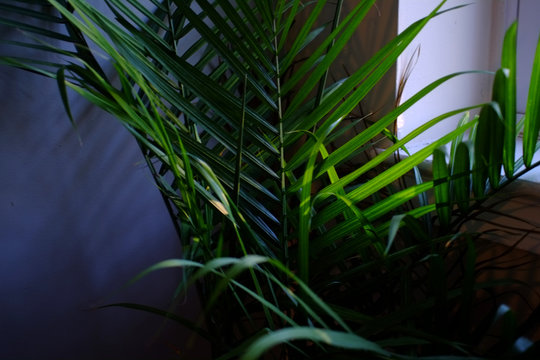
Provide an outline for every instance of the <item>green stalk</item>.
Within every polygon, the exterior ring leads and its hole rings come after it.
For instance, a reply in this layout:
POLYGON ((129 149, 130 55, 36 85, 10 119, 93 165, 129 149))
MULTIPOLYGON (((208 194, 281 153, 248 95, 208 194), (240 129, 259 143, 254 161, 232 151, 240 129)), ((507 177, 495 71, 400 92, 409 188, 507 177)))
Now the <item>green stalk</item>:
POLYGON ((242 156, 243 142, 245 122, 246 97, 247 89, 247 75, 245 75, 244 78, 243 92, 242 105, 242 115, 241 119, 240 132, 238 142, 236 161, 235 177, 234 184, 234 189, 233 193, 235 197, 236 206, 239 206, 240 194, 240 175, 242 163, 242 156))
POLYGON ((524 163, 527 168, 531 167, 531 165, 538 141, 538 136, 540 129, 540 37, 539 37, 534 58, 532 72, 526 107, 525 123, 523 133, 523 155, 524 163))
POLYGON ((501 86, 503 89, 496 89, 502 92, 501 96, 504 100, 502 105, 504 126, 503 145, 503 162, 505 173, 508 178, 512 177, 514 173, 514 168, 516 141, 516 108, 517 50, 517 24, 515 21, 505 34, 503 45, 503 50, 501 62, 501 68, 508 70, 508 77, 505 82, 505 86, 501 86))
POLYGON ((274 43, 276 75, 277 103, 278 109, 277 109, 279 132, 279 143, 280 165, 280 178, 281 182, 280 186, 281 196, 281 216, 280 223, 281 227, 280 235, 281 239, 280 240, 283 251, 284 258, 286 265, 290 261, 288 260, 287 223, 287 199, 286 176, 285 170, 286 166, 284 144, 284 135, 282 109, 280 75, 280 64, 278 50, 277 30, 275 18, 273 22, 274 39, 274 43))

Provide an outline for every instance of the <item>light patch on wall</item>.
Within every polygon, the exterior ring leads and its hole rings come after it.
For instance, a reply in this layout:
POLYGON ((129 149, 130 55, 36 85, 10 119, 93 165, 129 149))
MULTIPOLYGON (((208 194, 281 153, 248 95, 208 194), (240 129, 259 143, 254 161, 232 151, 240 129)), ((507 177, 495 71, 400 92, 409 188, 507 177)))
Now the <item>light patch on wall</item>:
POLYGON ((405 124, 405 119, 404 121, 403 115, 399 115, 397 119, 397 127, 398 131, 402 129, 403 128, 405 124))

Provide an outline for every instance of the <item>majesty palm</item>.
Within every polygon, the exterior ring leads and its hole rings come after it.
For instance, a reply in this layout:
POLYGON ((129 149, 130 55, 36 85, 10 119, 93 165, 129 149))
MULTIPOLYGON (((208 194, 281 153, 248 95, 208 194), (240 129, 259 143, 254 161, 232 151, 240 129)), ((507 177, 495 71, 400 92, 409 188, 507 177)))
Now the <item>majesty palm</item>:
MULTIPOLYGON (((302 357, 355 358, 361 350, 383 359, 400 355, 467 354, 475 349, 464 334, 473 331, 467 318, 477 289, 488 285, 474 281, 475 251, 474 236, 460 233, 460 225, 492 193, 518 176, 523 160, 514 161, 515 136, 515 24, 504 39, 503 69, 495 75, 493 102, 442 114, 399 140, 390 130, 398 116, 442 83, 461 74, 451 74, 431 84, 411 98, 371 123, 353 113, 428 21, 438 14, 445 1, 389 42, 369 60, 342 79, 332 80, 328 72, 376 0, 359 1, 348 14, 341 14, 343 0, 307 2, 296 0, 253 1, 197 0, 107 0, 112 15, 105 15, 83 0, 0 1, 4 24, 22 29, 28 36, 12 45, 34 48, 56 54, 55 62, 3 56, 1 62, 56 79, 69 117, 68 88, 115 116, 137 140, 165 200, 183 246, 183 260, 167 260, 146 271, 172 267, 185 268, 185 279, 176 294, 195 284, 205 310, 199 321, 191 324, 176 315, 163 311, 212 343, 214 357, 255 359, 275 345, 286 343, 268 356, 292 359, 302 357), (416 136, 447 117, 465 113, 457 128, 414 154, 408 154, 406 144, 416 136), (461 281, 447 289, 447 260, 452 252, 466 252, 461 281), (433 180, 423 181, 416 166, 433 154, 433 180), (52 30, 32 26, 32 17, 50 23, 52 30), (321 25, 321 15, 333 13, 332 22, 321 25), (364 161, 353 170, 349 164, 361 154, 364 161), (480 116, 470 118, 465 112, 481 108, 480 116), (450 144, 449 164, 441 146, 450 144), (394 163, 396 152, 409 155, 394 163), (453 315, 460 319, 452 329, 453 315), (501 179, 501 166, 507 175, 501 179)), ((529 170, 538 134, 538 88, 531 89, 524 127, 524 162, 529 170)), ((536 59, 532 84, 538 84, 540 67, 536 59)))

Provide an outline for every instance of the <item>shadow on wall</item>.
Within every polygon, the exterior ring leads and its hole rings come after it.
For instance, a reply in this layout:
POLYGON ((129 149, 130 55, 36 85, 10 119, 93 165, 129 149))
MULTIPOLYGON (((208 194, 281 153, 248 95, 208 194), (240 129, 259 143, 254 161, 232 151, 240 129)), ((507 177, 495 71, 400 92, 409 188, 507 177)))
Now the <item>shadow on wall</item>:
MULTIPOLYGON (((5 67, 0 67, 1 108, 0 125, 0 284, 0 321, 2 332, 0 339, 0 359, 111 359, 174 358, 189 335, 176 326, 155 315, 121 308, 91 310, 97 306, 124 300, 168 309, 181 273, 172 271, 156 273, 128 288, 121 287, 144 268, 161 260, 180 256, 179 242, 162 200, 134 140, 114 119, 91 107, 83 100, 74 97, 72 110, 78 123, 76 132, 71 126, 61 103, 55 81, 5 67)), ((20 40, 21 34, 1 31, 2 36, 20 40)), ((196 314, 191 299, 186 299, 190 306, 185 313, 196 314)))

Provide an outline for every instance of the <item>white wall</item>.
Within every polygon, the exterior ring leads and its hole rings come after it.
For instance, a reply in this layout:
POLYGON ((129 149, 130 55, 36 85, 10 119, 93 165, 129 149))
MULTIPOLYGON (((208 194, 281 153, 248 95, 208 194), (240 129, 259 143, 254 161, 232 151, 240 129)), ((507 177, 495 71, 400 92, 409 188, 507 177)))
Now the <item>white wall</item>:
MULTIPOLYGON (((487 1, 483 0, 449 0, 443 9, 447 9, 462 4, 472 4, 463 8, 442 14, 431 21, 398 60, 397 79, 398 84, 402 77, 408 62, 414 58, 416 49, 420 47, 420 54, 405 87, 402 103, 428 84, 441 77, 450 73, 471 70, 492 70, 497 66, 491 61, 492 53, 497 52, 493 47, 498 43, 493 41, 492 34, 500 34, 493 22, 497 8, 501 4, 500 0, 487 1)), ((466 75, 451 80, 423 99, 406 112, 398 119, 399 136, 402 137, 420 124, 428 121, 444 112, 484 102, 490 98, 491 77, 486 75, 466 75)), ((438 5, 439 0, 399 0, 398 32, 403 31, 406 27, 427 14, 438 5)), ((435 127, 418 138, 413 148, 421 148, 434 139, 454 129, 458 117, 454 117, 435 127)))
POLYGON ((517 91, 517 105, 519 113, 525 113, 526 102, 530 81, 531 70, 540 31, 540 1, 536 0, 520 0, 518 12, 519 19, 518 36, 517 44, 518 48, 517 60, 518 62, 517 80, 518 84, 517 91))
MULTIPOLYGON (((460 9, 443 14, 432 20, 398 60, 397 81, 398 85, 410 58, 414 58, 415 50, 420 46, 420 55, 413 71, 406 85, 402 102, 431 82, 447 74, 454 72, 469 70, 488 70, 493 71, 499 68, 504 33, 513 21, 518 20, 517 57, 518 64, 517 82, 517 101, 518 113, 524 113, 532 64, 540 30, 540 1, 534 0, 449 0, 444 8, 471 3, 460 9)), ((447 111, 484 102, 490 100, 492 75, 466 75, 449 81, 437 89, 406 112, 398 119, 399 135, 402 137, 421 124, 447 111)), ((426 15, 438 4, 439 0, 399 0, 398 31, 403 31, 408 25, 426 15)), ((454 129, 459 116, 455 116, 420 136, 408 148, 414 151, 423 147, 435 139, 454 129)), ((522 179, 540 182, 540 171, 534 170, 525 175, 522 179)), ((521 146, 518 144, 516 156, 521 156, 521 146)))

